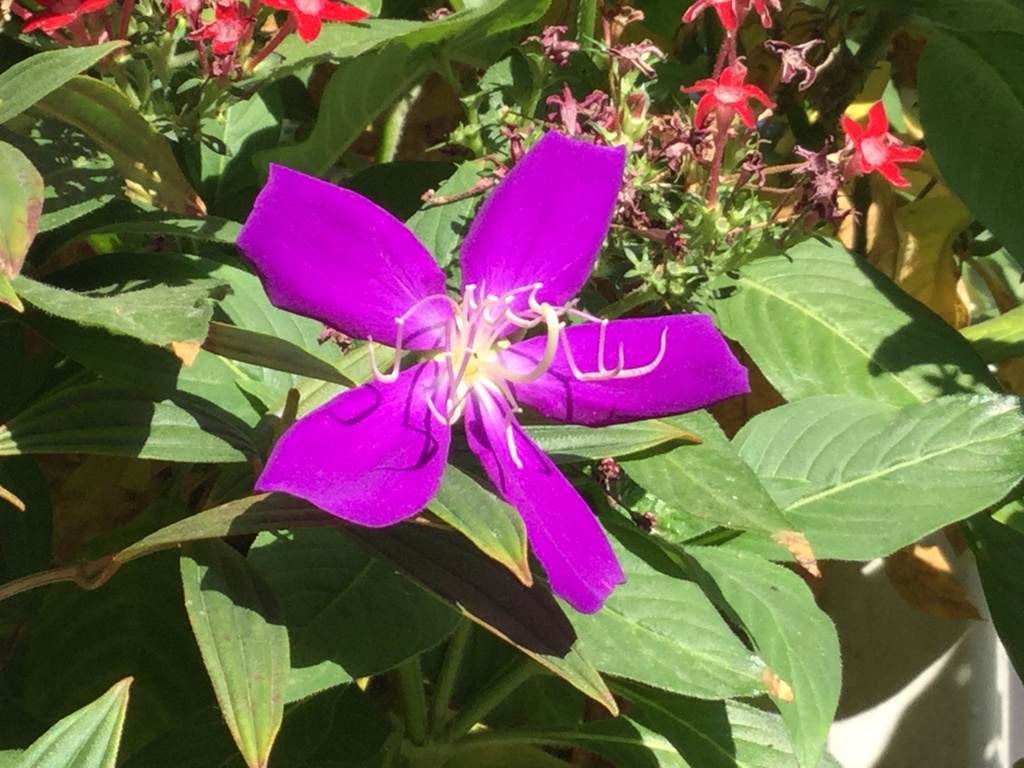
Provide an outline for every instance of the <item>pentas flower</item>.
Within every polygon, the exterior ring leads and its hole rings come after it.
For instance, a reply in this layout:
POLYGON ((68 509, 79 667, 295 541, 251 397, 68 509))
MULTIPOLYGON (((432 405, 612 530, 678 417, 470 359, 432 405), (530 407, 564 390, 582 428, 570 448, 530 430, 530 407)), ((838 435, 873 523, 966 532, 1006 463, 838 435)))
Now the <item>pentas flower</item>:
POLYGON ((352 22, 361 20, 369 16, 366 11, 343 2, 335 2, 331 0, 263 0, 264 5, 289 12, 296 21, 300 37, 304 42, 309 42, 317 38, 322 30, 322 21, 352 22))
POLYGON ((915 162, 922 157, 924 151, 918 148, 905 146, 902 141, 888 131, 889 122, 882 102, 876 102, 869 110, 867 128, 862 128, 857 122, 847 116, 842 117, 841 124, 847 138, 847 149, 854 152, 847 171, 852 175, 866 174, 876 170, 887 180, 895 186, 905 188, 910 186, 910 182, 902 174, 896 163, 915 162))
POLYGON ((233 54, 253 23, 253 18, 247 14, 246 9, 239 3, 218 3, 215 8, 215 20, 202 26, 190 35, 190 39, 202 39, 210 41, 213 53, 218 56, 233 54))
POLYGON ((532 549, 544 567, 553 590, 580 611, 595 612, 624 576, 602 529, 586 503, 521 427, 516 417, 526 405, 549 419, 592 427, 689 411, 746 391, 748 377, 706 315, 603 321, 575 309, 570 301, 589 277, 609 224, 624 169, 625 148, 596 147, 551 132, 523 157, 486 199, 461 248, 462 286, 459 296, 448 296, 444 275, 426 249, 399 220, 360 195, 276 165, 237 241, 276 306, 317 319, 354 337, 393 345, 397 360, 415 352, 417 363, 374 373, 374 380, 340 395, 290 426, 275 446, 257 483, 258 490, 287 492, 346 520, 370 527, 388 526, 416 514, 432 499, 441 481, 455 425, 462 421, 467 441, 497 490, 522 516, 532 549))
POLYGON ((781 11, 781 0, 697 0, 684 14, 681 19, 683 23, 692 23, 697 16, 705 10, 711 8, 715 10, 723 27, 730 33, 735 33, 739 28, 748 12, 752 9, 757 12, 764 27, 769 28, 772 24, 770 10, 781 11))
POLYGON ((38 0, 42 10, 35 12, 30 12, 26 17, 23 32, 28 33, 41 28, 45 33, 50 33, 67 26, 85 15, 105 9, 113 0, 38 0))
POLYGON ((719 132, 731 125, 735 116, 739 115, 741 119, 748 128, 755 128, 755 115, 747 102, 750 98, 760 101, 765 107, 774 108, 775 104, 761 88, 745 83, 747 68, 738 60, 723 70, 718 80, 709 78, 697 81, 693 86, 680 88, 685 93, 705 92, 698 103, 694 119, 694 126, 701 127, 709 115, 714 112, 719 132))

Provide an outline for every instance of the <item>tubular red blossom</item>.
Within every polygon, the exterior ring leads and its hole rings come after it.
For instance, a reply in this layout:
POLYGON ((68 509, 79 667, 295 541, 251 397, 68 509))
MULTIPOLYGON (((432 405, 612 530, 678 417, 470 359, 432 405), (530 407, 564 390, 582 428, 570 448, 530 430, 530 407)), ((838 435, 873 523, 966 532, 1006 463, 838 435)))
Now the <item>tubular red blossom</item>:
POLYGON ((719 79, 705 79, 697 81, 693 86, 680 88, 685 93, 705 92, 698 103, 694 119, 694 125, 699 128, 703 125, 709 115, 714 111, 718 125, 729 127, 734 117, 738 114, 748 128, 755 128, 755 116, 747 102, 750 99, 759 100, 766 108, 774 108, 775 104, 761 88, 753 85, 745 84, 746 67, 738 61, 731 66, 724 69, 719 79))
POLYGON ((596 426, 683 412, 747 391, 747 376, 707 317, 698 315, 605 322, 574 309, 571 302, 589 276, 608 228, 623 174, 625 149, 598 147, 550 133, 525 154, 482 205, 461 248, 462 288, 458 298, 445 293, 445 277, 421 243, 401 222, 359 195, 276 165, 237 241, 277 306, 312 316, 354 337, 379 339, 396 346, 396 360, 407 350, 418 353, 419 362, 397 364, 387 373, 374 369, 374 381, 344 393, 295 423, 275 445, 256 488, 296 495, 341 518, 367 526, 389 525, 418 513, 440 486, 454 424, 464 422, 467 440, 499 493, 521 513, 532 549, 547 572, 552 589, 580 611, 596 612, 624 576, 602 529, 585 502, 517 423, 522 403, 556 420, 596 426), (569 315, 585 322, 568 326, 569 315))
POLYGON ((889 122, 882 102, 876 102, 869 110, 867 128, 862 128, 857 122, 844 115, 841 121, 842 126, 847 138, 846 148, 853 153, 847 171, 849 175, 860 175, 876 170, 887 180, 895 186, 906 189, 911 184, 902 174, 897 164, 917 161, 923 156, 923 150, 915 147, 908 147, 898 138, 888 131, 889 122))
POLYGON ((113 0, 39 0, 42 10, 32 13, 27 17, 23 30, 26 34, 40 28, 48 34, 66 26, 85 15, 105 9, 113 0))
POLYGON ((296 21, 300 38, 306 42, 310 42, 318 37, 321 31, 323 21, 354 22, 367 18, 369 14, 364 10, 344 2, 336 2, 332 0, 263 0, 264 4, 273 8, 288 11, 296 21))

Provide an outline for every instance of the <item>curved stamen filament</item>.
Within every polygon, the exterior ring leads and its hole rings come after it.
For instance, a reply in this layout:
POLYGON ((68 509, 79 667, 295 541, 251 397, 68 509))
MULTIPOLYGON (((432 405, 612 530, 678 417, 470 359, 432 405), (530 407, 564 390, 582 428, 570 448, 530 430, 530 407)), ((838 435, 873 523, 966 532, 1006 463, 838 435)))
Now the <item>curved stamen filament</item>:
POLYGON ((501 363, 489 360, 482 363, 483 369, 489 374, 493 374, 503 380, 521 384, 527 384, 535 381, 545 374, 551 366, 557 351, 558 341, 563 327, 554 308, 547 304, 540 304, 539 308, 547 327, 547 336, 544 354, 531 371, 524 373, 514 372, 501 363))
POLYGON ((400 317, 395 318, 396 332, 396 340, 394 346, 394 360, 391 372, 386 374, 381 371, 377 365, 373 340, 371 335, 367 337, 369 359, 372 375, 375 381, 382 383, 392 383, 397 380, 401 370, 401 360, 403 351, 403 343, 405 322, 427 304, 434 301, 441 300, 449 304, 457 315, 460 310, 459 304, 446 294, 433 294, 418 301, 400 317))
POLYGON ((599 331, 598 350, 598 370, 594 372, 583 372, 576 363, 572 354, 568 340, 567 335, 562 334, 563 346, 567 363, 574 377, 581 381, 591 381, 632 378, 648 374, 657 368, 661 363, 667 350, 667 335, 668 329, 664 328, 660 337, 659 350, 654 360, 643 366, 632 368, 624 368, 624 345, 620 344, 618 348, 617 363, 615 368, 610 370, 604 365, 606 338, 607 320, 603 320, 599 331))

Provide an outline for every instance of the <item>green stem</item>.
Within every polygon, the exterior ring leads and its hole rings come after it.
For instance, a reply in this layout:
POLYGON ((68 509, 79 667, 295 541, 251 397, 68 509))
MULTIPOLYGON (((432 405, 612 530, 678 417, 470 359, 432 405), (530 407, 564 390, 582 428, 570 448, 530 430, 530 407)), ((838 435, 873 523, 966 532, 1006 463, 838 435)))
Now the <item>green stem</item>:
POLYGON ((419 656, 414 656, 402 663, 397 669, 401 693, 405 711, 408 737, 415 745, 422 745, 426 739, 427 714, 426 699, 421 665, 419 656))
POLYGON ((422 92, 422 84, 416 84, 403 96, 395 103, 382 128, 381 138, 376 160, 380 164, 392 162, 395 158, 407 118, 411 108, 422 92))
POLYGON ((649 284, 638 288, 607 307, 602 313, 602 318, 616 319, 621 317, 636 308, 659 298, 658 292, 649 284))
POLYGON ((597 11, 597 0, 578 0, 575 27, 573 31, 573 37, 575 41, 582 44, 586 38, 592 38, 595 34, 598 14, 597 11))
POLYGON ((458 676, 467 643, 473 626, 470 621, 463 619, 456 629, 449 642, 438 678, 433 698, 430 722, 430 730, 431 734, 437 734, 446 718, 448 707, 458 676))
POLYGON ((470 730, 526 680, 538 672, 538 668, 529 657, 523 656, 511 664, 498 680, 489 686, 463 708, 452 720, 448 731, 449 741, 457 740, 468 734, 470 730))

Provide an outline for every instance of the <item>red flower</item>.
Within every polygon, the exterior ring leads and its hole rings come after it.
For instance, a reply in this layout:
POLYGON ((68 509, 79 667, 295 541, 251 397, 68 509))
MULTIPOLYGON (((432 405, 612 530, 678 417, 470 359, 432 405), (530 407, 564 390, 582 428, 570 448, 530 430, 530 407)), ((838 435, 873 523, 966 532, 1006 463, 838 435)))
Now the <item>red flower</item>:
POLYGON ((48 34, 69 24, 84 15, 104 9, 113 0, 38 0, 43 10, 33 13, 26 17, 26 22, 23 28, 23 32, 28 33, 40 28, 48 34))
POLYGON ((767 29, 773 23, 768 9, 781 10, 781 0, 698 0, 683 14, 682 23, 691 23, 700 13, 709 8, 714 8, 724 28, 729 32, 736 32, 753 5, 754 10, 759 14, 762 25, 767 29))
POLYGON ((244 15, 244 10, 239 3, 223 4, 217 3, 215 10, 215 21, 204 25, 190 35, 190 39, 207 39, 212 41, 212 50, 215 55, 223 55, 233 53, 253 22, 252 18, 244 15))
POLYGON ((303 41, 309 42, 315 39, 320 33, 323 21, 355 22, 365 18, 369 15, 366 11, 343 2, 334 2, 330 0, 264 0, 264 4, 270 7, 288 11, 296 19, 299 35, 303 41))
POLYGON ((750 99, 756 99, 769 108, 775 108, 774 104, 763 90, 756 86, 743 83, 748 69, 739 61, 723 70, 719 80, 703 79, 696 82, 693 86, 680 88, 684 93, 705 92, 698 103, 693 125, 699 129, 713 109, 718 123, 724 129, 731 124, 734 117, 737 113, 748 128, 755 127, 755 117, 751 108, 746 102, 750 99))
POLYGON ((870 108, 867 127, 862 129, 859 124, 847 116, 843 116, 841 121, 842 127, 847 137, 847 148, 853 148, 853 157, 848 168, 854 175, 865 174, 876 170, 887 180, 895 186, 905 188, 911 184, 902 174, 896 163, 914 162, 920 159, 924 151, 915 147, 907 147, 895 136, 888 132, 889 122, 882 102, 877 102, 870 108))

